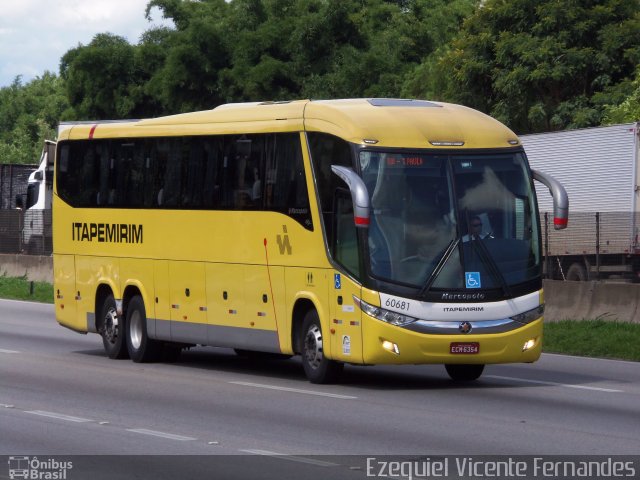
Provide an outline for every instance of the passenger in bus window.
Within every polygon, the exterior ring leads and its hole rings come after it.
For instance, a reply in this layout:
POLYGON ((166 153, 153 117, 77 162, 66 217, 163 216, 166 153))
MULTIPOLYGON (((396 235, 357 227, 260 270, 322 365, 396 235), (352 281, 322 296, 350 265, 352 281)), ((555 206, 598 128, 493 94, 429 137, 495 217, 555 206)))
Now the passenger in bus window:
POLYGON ((262 184, 258 167, 253 167, 254 175, 254 182, 252 188, 251 198, 253 202, 258 206, 262 195, 262 184))

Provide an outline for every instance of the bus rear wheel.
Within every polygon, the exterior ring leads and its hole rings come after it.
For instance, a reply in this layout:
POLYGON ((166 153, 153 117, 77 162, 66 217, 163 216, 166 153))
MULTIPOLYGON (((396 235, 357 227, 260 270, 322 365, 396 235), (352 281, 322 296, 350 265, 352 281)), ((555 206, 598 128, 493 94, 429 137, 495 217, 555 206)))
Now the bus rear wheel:
POLYGON ((127 309, 126 322, 126 342, 129 355, 134 362, 139 363, 157 361, 160 357, 162 353, 162 344, 148 337, 146 312, 143 300, 137 295, 130 299, 127 309))
POLYGON ((465 382, 477 380, 482 375, 485 365, 481 364, 447 364, 445 367, 447 372, 452 380, 460 382, 465 382))
POLYGON ((113 295, 109 294, 104 301, 100 313, 101 323, 98 330, 102 338, 105 351, 110 359, 122 359, 127 358, 128 354, 126 343, 124 340, 124 319, 117 315, 116 305, 113 295))
POLYGON ((331 383, 336 382, 343 368, 343 364, 329 359, 324 355, 323 338, 321 327, 318 315, 315 310, 311 310, 305 315, 302 326, 301 351, 303 369, 309 381, 316 384, 331 383))

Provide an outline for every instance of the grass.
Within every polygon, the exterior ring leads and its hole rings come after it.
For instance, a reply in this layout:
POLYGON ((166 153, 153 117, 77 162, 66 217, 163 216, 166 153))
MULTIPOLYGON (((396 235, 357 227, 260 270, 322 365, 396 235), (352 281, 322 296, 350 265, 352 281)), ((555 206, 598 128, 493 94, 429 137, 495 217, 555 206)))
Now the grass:
POLYGON ((7 277, 5 273, 0 278, 0 298, 9 299, 33 301, 47 303, 53 303, 53 285, 47 282, 30 282, 26 277, 7 277))
POLYGON ((596 319, 594 320, 565 320, 558 322, 545 322, 544 328, 543 351, 550 353, 560 353, 570 355, 640 361, 640 325, 626 322, 610 321, 596 319))

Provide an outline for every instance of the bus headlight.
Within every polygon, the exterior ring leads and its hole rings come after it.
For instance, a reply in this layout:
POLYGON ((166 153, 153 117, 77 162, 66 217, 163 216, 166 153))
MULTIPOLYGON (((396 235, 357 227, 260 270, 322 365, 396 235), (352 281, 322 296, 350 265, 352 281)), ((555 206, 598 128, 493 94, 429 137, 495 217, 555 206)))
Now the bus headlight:
POLYGON ((534 309, 509 317, 513 320, 519 323, 526 324, 538 319, 543 316, 544 311, 545 307, 543 303, 534 309))
POLYGON ((524 352, 531 349, 531 348, 535 347, 535 346, 537 342, 537 338, 532 338, 534 339, 529 339, 523 346, 522 351, 524 352))
POLYGON ((413 323, 419 319, 412 317, 371 305, 364 301, 354 295, 353 297, 355 302, 360 308, 366 314, 377 319, 394 325, 401 326, 413 323))

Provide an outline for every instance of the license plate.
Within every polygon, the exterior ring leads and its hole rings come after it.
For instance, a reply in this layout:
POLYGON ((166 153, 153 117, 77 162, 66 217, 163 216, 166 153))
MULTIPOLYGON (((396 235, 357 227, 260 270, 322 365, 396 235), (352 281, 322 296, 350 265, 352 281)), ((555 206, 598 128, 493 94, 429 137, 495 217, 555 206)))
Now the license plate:
POLYGON ((450 354, 479 354, 479 342, 452 342, 450 345, 450 354))

